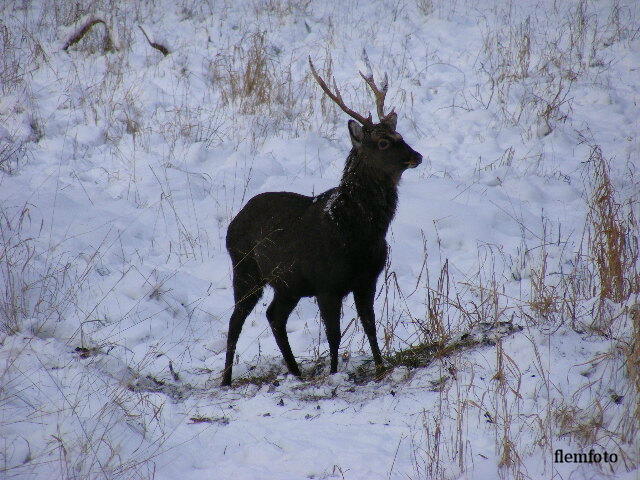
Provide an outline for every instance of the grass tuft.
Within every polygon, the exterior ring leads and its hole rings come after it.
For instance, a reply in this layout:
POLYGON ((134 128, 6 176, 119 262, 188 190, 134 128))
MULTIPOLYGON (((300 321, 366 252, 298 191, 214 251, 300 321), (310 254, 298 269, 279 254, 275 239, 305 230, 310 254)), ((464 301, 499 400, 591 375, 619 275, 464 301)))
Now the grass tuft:
POLYGON ((631 208, 625 218, 623 206, 616 199, 614 187, 611 180, 609 163, 604 157, 600 147, 596 145, 592 148, 589 160, 592 170, 592 192, 589 204, 589 237, 588 241, 593 261, 597 269, 600 282, 600 297, 612 300, 617 303, 626 300, 631 294, 640 292, 640 273, 637 268, 640 248, 637 222, 631 208))

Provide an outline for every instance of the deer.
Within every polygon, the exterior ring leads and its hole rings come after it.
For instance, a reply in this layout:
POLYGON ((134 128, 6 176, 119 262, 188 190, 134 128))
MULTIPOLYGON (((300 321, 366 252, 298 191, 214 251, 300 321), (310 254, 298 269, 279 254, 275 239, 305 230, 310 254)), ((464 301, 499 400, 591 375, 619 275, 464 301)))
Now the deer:
POLYGON ((376 334, 374 302, 378 278, 384 267, 388 254, 386 235, 396 210, 398 199, 398 185, 403 172, 422 163, 422 155, 411 148, 396 130, 398 116, 393 108, 386 114, 384 104, 389 85, 387 74, 378 88, 367 59, 368 75, 358 72, 373 93, 379 122, 374 124, 371 113, 366 117, 349 108, 344 101, 333 77, 333 91, 318 73, 309 56, 311 74, 326 96, 351 118, 347 124, 352 146, 346 161, 339 185, 313 197, 290 192, 268 192, 259 194, 250 199, 231 221, 227 229, 226 246, 232 262, 234 306, 229 322, 225 366, 222 376, 222 387, 231 385, 233 364, 236 347, 244 322, 261 297, 265 286, 269 285, 275 293, 266 313, 266 317, 289 372, 300 379, 301 373, 289 343, 286 328, 288 318, 302 297, 315 297, 329 346, 331 375, 338 371, 338 352, 341 339, 340 319, 343 299, 352 292, 357 313, 369 342, 377 370, 383 369, 383 361, 376 334))

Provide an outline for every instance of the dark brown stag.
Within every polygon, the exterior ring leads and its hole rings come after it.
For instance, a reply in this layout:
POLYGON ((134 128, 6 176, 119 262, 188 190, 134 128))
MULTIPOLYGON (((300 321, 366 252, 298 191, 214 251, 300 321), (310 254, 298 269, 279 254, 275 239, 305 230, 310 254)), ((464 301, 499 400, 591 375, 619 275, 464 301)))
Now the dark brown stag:
POLYGON ((289 315, 302 297, 316 296, 330 349, 331 373, 336 373, 338 365, 338 350, 341 338, 340 321, 342 301, 347 294, 353 293, 357 311, 368 339, 376 366, 382 366, 382 359, 377 340, 373 305, 377 279, 387 259, 386 233, 396 210, 398 183, 403 172, 420 164, 423 157, 411 148, 396 131, 397 115, 393 109, 385 115, 384 104, 388 86, 386 75, 380 89, 376 84, 372 75, 361 75, 374 94, 379 122, 374 124, 370 113, 366 118, 346 106, 334 80, 333 92, 318 74, 309 57, 312 75, 328 97, 353 119, 348 124, 352 147, 339 185, 315 197, 311 197, 288 192, 266 192, 253 197, 230 223, 225 241, 232 261, 235 307, 229 322, 225 368, 221 385, 230 385, 236 345, 245 320, 258 301, 266 284, 274 289, 274 297, 265 314, 290 373, 300 377, 300 371, 288 341, 286 326, 289 315))

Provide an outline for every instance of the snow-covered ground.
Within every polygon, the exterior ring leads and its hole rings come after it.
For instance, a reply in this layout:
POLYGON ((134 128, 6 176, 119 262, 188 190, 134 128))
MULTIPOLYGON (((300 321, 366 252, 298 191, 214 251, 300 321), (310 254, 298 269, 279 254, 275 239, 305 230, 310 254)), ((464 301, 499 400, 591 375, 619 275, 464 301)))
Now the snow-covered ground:
POLYGON ((0 6, 0 478, 329 479, 639 478, 640 322, 638 260, 640 133, 640 3, 633 1, 424 0, 354 1, 272 0, 84 1, 7 1, 0 6), (288 377, 264 314, 271 294, 267 292, 247 321, 240 338, 232 388, 219 388, 229 316, 233 308, 230 262, 224 246, 227 225, 244 203, 258 192, 287 190, 313 196, 337 184, 350 146, 345 114, 323 97, 308 71, 309 54, 324 76, 334 75, 347 103, 363 113, 374 105, 359 75, 364 47, 378 76, 388 71, 391 86, 387 101, 399 112, 398 131, 426 160, 402 178, 398 211, 389 233, 390 261, 380 278, 376 306, 378 336, 391 368, 381 380, 370 372, 370 351, 350 296, 343 306, 340 374, 328 376, 328 348, 315 302, 303 299, 288 321, 289 338, 306 378, 288 377), (615 205, 609 212, 627 240, 618 251, 623 265, 621 294, 604 293, 607 276, 596 252, 599 245, 611 254, 611 228, 601 228, 604 205, 615 205), (615 453, 616 463, 553 463, 555 451, 615 453), (103 19, 75 44, 65 47, 89 19, 103 19), (434 341, 441 349, 429 360, 415 353, 434 341), (170 51, 166 56, 148 43, 142 31, 170 51))

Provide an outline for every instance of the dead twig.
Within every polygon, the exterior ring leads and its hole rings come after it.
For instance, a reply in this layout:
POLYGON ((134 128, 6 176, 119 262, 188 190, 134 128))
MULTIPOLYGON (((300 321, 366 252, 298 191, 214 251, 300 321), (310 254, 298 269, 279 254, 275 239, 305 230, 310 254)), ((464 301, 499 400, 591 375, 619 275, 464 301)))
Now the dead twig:
POLYGON ((81 28, 77 30, 75 34, 67 41, 63 47, 63 51, 67 51, 72 46, 77 43, 97 24, 103 24, 105 31, 103 41, 103 52, 110 52, 115 50, 115 48, 107 25, 104 20, 97 18, 91 18, 81 28))
POLYGON ((152 42, 142 27, 143 26, 138 26, 142 32, 147 41, 151 47, 159 51, 165 56, 166 56, 170 53, 169 49, 162 45, 158 43, 154 42, 152 42))

